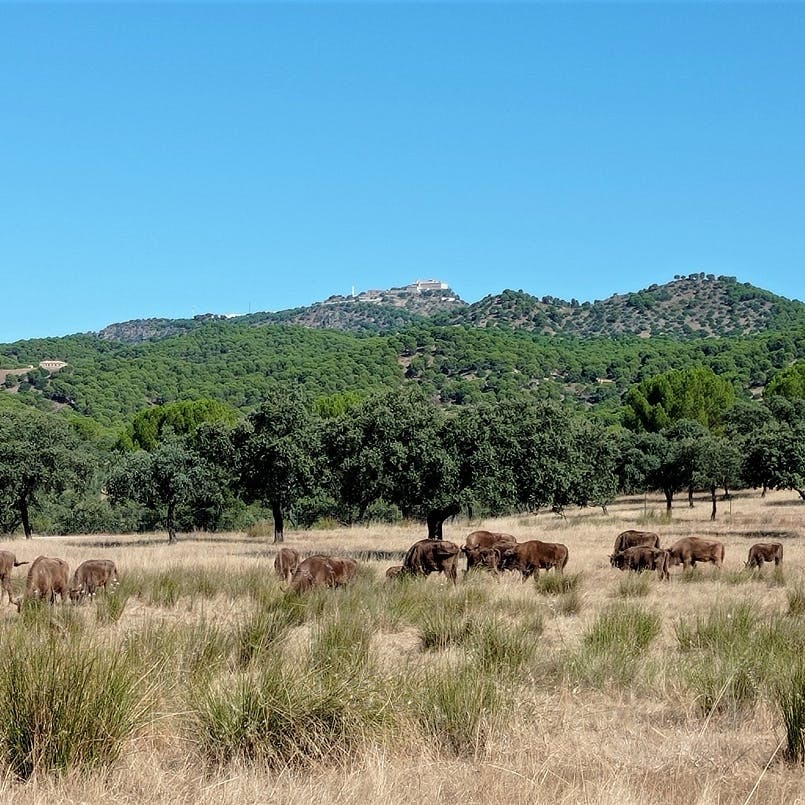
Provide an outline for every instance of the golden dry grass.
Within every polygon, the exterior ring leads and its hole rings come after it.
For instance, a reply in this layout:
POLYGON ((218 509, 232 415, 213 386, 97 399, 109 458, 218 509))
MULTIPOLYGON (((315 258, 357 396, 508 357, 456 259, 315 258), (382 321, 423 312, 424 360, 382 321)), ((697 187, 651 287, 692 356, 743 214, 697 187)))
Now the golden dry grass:
MULTIPOLYGON (((390 741, 371 740, 344 760, 276 770, 238 761, 219 768, 206 764, 192 735, 182 728, 183 692, 166 685, 149 725, 131 741, 120 763, 109 769, 26 781, 0 780, 0 800, 21 803, 155 802, 186 803, 409 803, 425 801, 476 803, 805 803, 805 772, 778 759, 783 729, 773 701, 763 696, 739 713, 703 713, 681 681, 675 624, 717 607, 749 601, 756 612, 785 613, 788 589, 805 580, 805 542, 802 538, 805 508, 793 493, 739 493, 730 504, 721 502, 718 521, 709 522, 709 502, 698 498, 693 510, 681 499, 666 522, 663 502, 654 497, 623 499, 608 509, 570 512, 565 520, 550 514, 446 524, 445 537, 460 544, 469 531, 482 528, 512 533, 520 540, 535 538, 566 543, 571 554, 566 574, 580 574, 578 613, 566 614, 561 595, 539 595, 533 584, 481 575, 458 585, 482 591, 485 608, 515 622, 527 615, 541 614, 544 626, 533 661, 512 692, 516 707, 491 728, 486 744, 470 755, 454 757, 413 727, 399 728, 390 741), (618 595, 624 575, 610 568, 608 556, 617 533, 632 527, 659 532, 663 546, 688 534, 716 538, 726 543, 725 567, 720 574, 705 567, 701 579, 685 583, 676 567, 670 583, 660 584, 652 575, 646 596, 628 600, 661 616, 661 632, 628 684, 591 685, 570 675, 560 661, 580 648, 583 636, 604 610, 625 600, 618 595), (761 580, 737 578, 752 543, 773 540, 785 543, 784 584, 776 583, 768 565, 761 580)), ((3 545, 29 561, 41 553, 65 558, 73 569, 86 558, 114 558, 124 581, 166 569, 231 578, 256 574, 272 581, 274 546, 241 534, 186 535, 173 547, 160 535, 40 538, 3 545)), ((98 625, 92 604, 77 609, 86 627, 118 643, 146 629, 198 624, 232 631, 256 609, 255 599, 236 586, 225 586, 207 595, 184 594, 171 606, 159 606, 146 595, 131 595, 118 622, 98 625)), ((373 570, 379 588, 385 571, 422 532, 421 524, 286 533, 286 544, 307 553, 349 553, 373 570)), ((419 630, 412 623, 382 621, 370 639, 371 665, 391 686, 422 667, 453 669, 461 650, 421 651, 419 630)), ((286 657, 305 654, 313 631, 308 622, 291 629, 281 645, 286 657)), ((442 578, 430 577, 425 588, 437 601, 456 595, 442 578)), ((0 626, 18 617, 12 606, 0 609, 0 626)), ((14 588, 21 589, 25 569, 15 570, 14 588)), ((217 671, 224 679, 234 671, 224 663, 217 671)), ((344 592, 327 592, 335 602, 344 592)))

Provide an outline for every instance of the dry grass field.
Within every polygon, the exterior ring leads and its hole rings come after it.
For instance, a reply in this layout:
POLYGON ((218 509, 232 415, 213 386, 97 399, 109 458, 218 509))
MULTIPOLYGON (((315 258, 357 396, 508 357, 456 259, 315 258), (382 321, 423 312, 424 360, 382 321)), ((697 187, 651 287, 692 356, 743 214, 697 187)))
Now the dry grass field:
MULTIPOLYGON (((3 544, 27 561, 42 553, 66 559, 72 569, 86 558, 113 558, 121 574, 119 590, 82 606, 0 610, 0 760, 8 771, 0 781, 0 801, 20 803, 361 803, 459 802, 464 803, 805 803, 805 766, 785 760, 787 744, 781 705, 796 668, 805 668, 805 507, 794 493, 739 493, 709 522, 709 502, 679 500, 668 522, 659 498, 622 499, 605 513, 596 510, 445 524, 445 538, 461 544, 469 531, 483 528, 567 544, 571 556, 563 580, 542 572, 537 582, 473 573, 454 588, 441 577, 386 582, 383 574, 424 531, 420 524, 286 533, 286 544, 303 552, 349 554, 362 561, 359 576, 350 587, 293 597, 273 575, 274 548, 267 540, 238 534, 185 536, 173 547, 160 535, 44 538, 3 544), (727 545, 724 568, 673 569, 670 582, 618 572, 607 558, 617 533, 631 527, 659 532, 664 546, 688 534, 719 539, 727 545), (751 543, 781 540, 786 554, 781 574, 767 565, 759 576, 742 569, 751 543), (42 725, 26 745, 23 734, 34 716, 47 725, 49 711, 61 706, 84 720, 51 736, 42 725)), ((15 591, 22 589, 26 567, 15 569, 15 591)))

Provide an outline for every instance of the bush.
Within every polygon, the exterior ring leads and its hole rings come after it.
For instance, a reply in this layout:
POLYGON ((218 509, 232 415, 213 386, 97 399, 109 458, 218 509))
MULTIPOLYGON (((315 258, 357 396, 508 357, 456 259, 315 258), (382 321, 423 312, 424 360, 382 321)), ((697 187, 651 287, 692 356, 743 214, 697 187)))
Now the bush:
POLYGON ((582 573, 568 574, 544 573, 535 579, 535 585, 539 593, 551 595, 559 595, 579 589, 582 575, 582 573))

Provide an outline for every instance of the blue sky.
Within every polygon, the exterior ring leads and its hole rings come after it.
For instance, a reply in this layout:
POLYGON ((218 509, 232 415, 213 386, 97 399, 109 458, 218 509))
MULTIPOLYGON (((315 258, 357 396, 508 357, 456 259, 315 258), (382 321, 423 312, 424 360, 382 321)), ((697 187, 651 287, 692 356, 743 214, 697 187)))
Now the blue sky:
POLYGON ((108 323, 142 317, 276 310, 310 303, 335 293, 405 284, 417 278, 443 278, 469 302, 506 288, 590 301, 694 272, 731 275, 794 299, 805 297, 805 6, 761 4, 329 4, 0 5, 0 342, 99 329, 108 323))

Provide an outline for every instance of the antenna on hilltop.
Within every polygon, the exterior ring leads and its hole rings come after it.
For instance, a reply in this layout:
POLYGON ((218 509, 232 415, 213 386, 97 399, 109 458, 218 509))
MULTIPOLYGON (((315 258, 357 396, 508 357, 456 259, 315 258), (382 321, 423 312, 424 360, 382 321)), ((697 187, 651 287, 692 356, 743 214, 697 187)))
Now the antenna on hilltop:
POLYGON ((352 285, 352 291, 351 295, 353 299, 355 296, 355 287, 356 286, 352 285))

